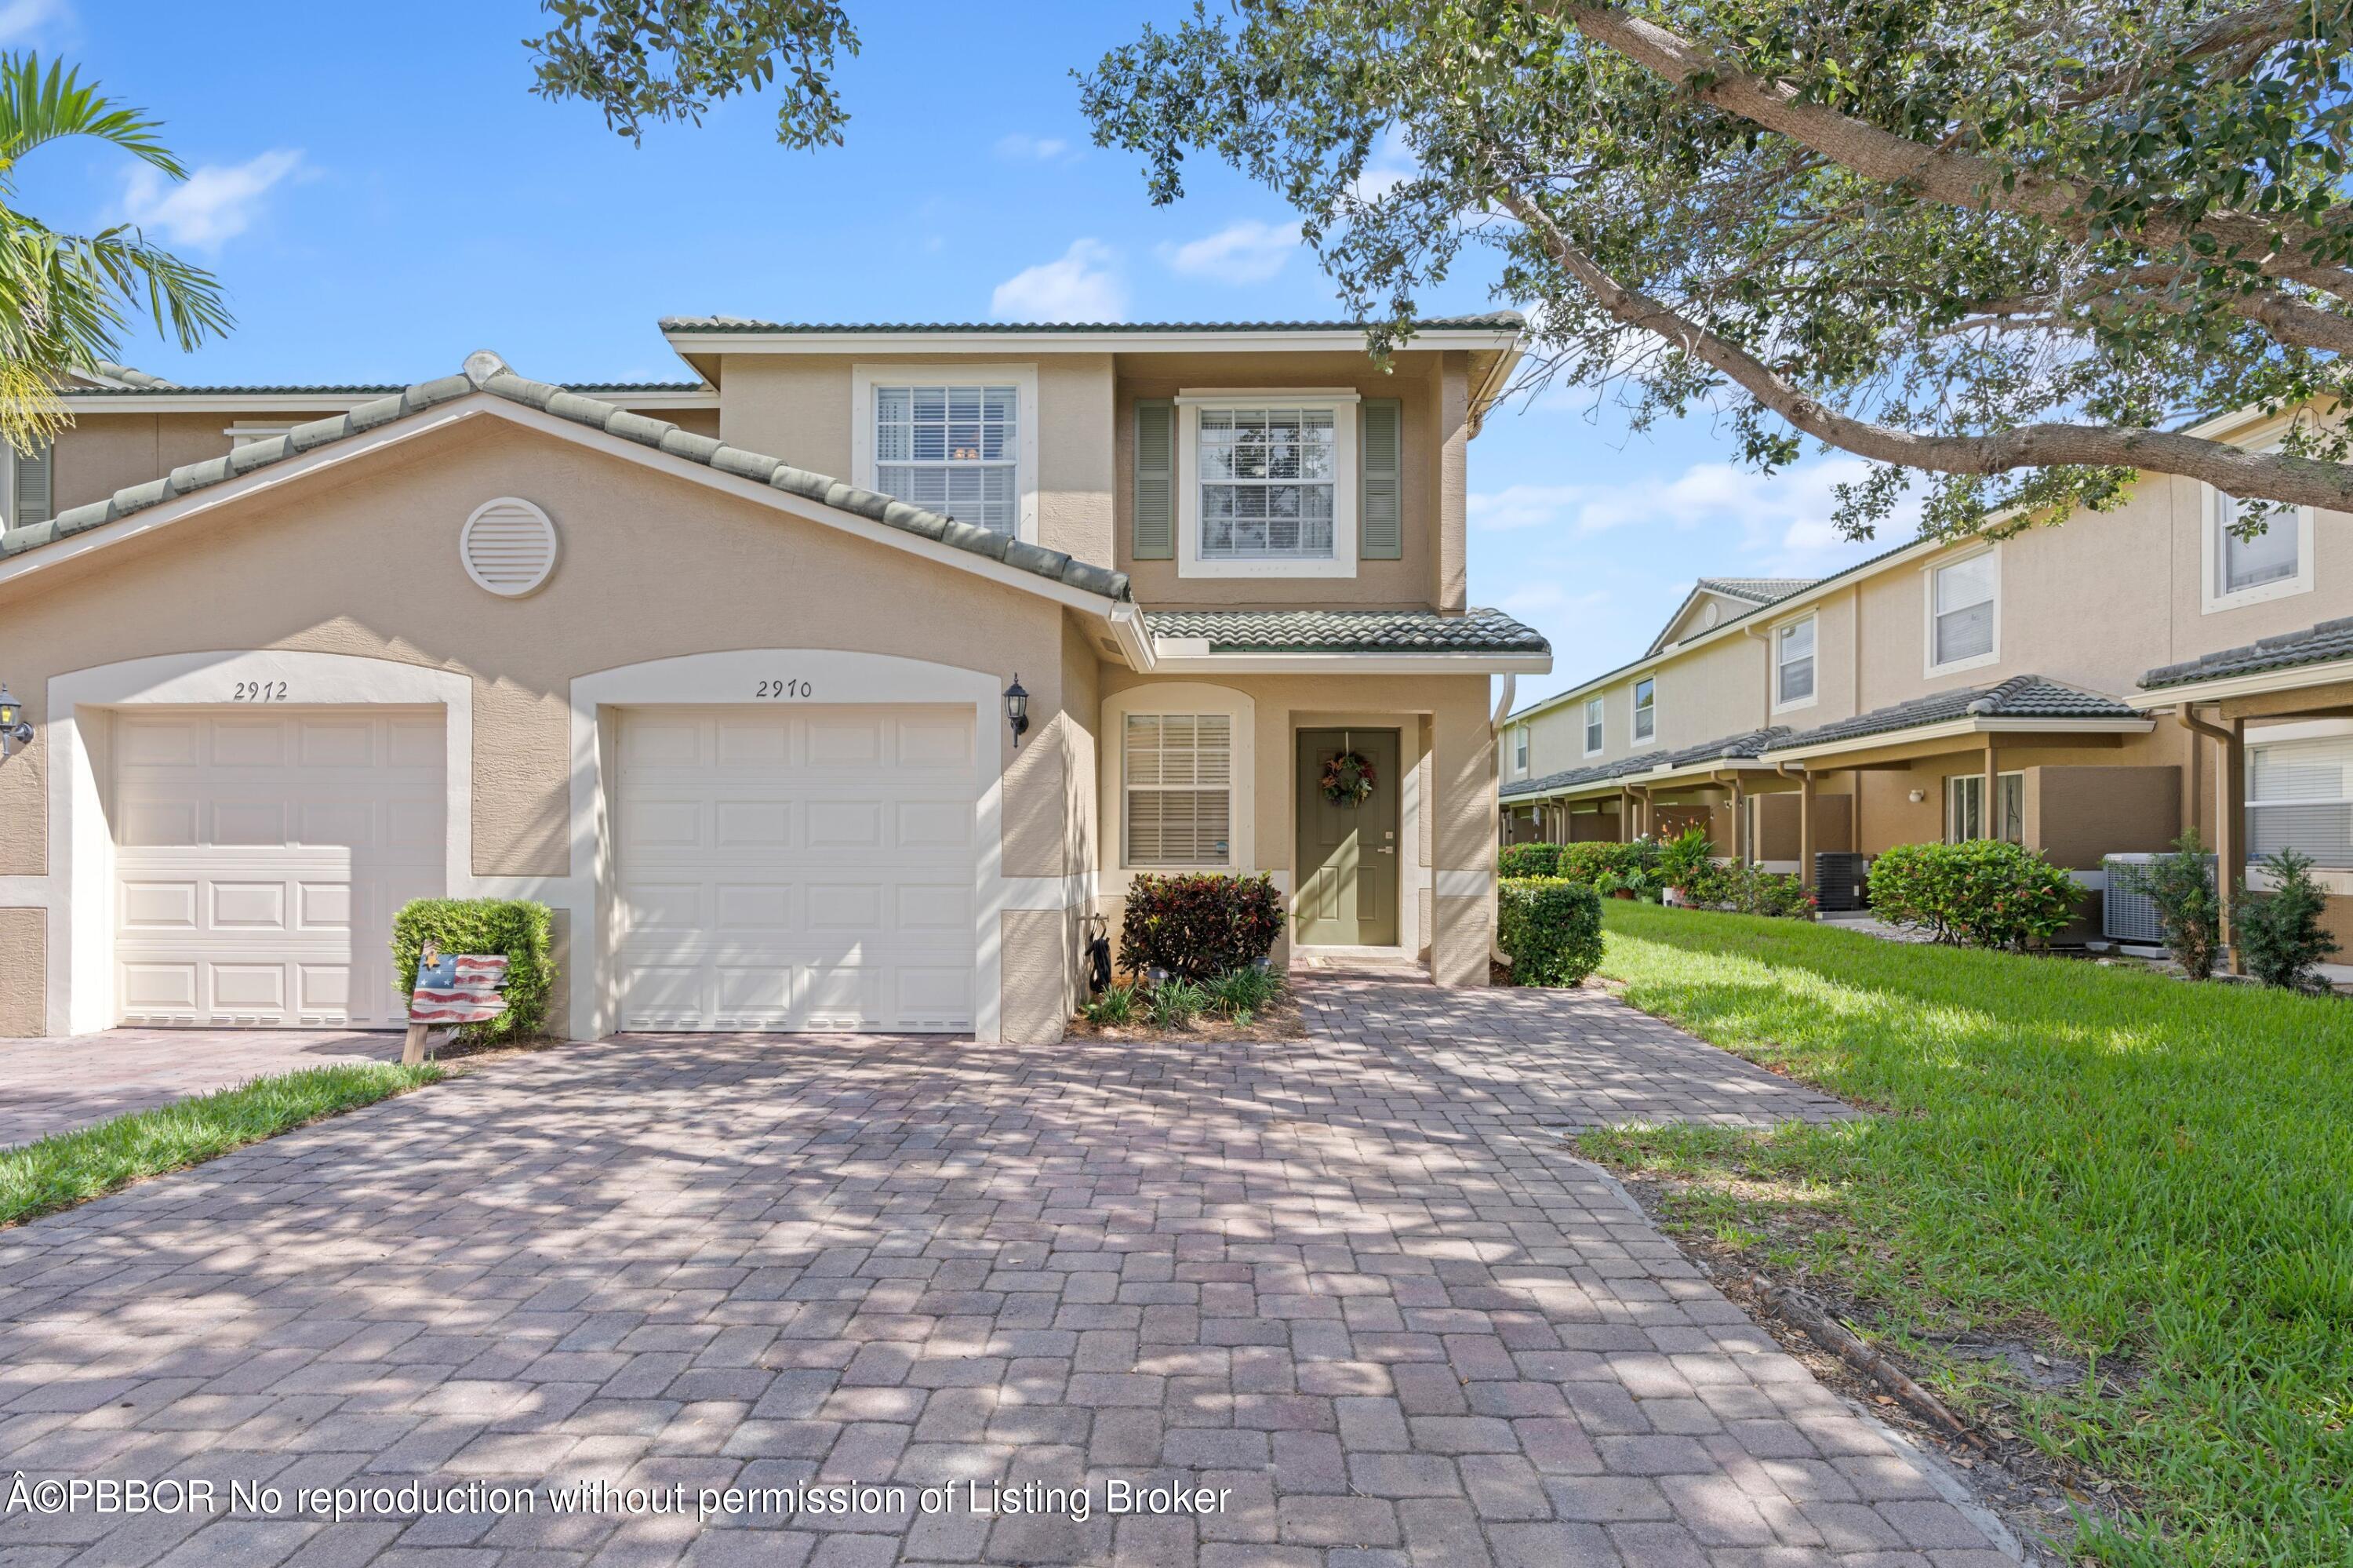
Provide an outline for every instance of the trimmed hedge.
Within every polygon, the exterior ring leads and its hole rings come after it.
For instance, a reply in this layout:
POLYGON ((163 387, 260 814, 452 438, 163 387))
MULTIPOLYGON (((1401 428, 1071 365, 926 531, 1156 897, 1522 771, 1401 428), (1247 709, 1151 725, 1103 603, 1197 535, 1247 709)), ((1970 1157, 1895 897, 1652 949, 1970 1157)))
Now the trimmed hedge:
POLYGON ((1133 974, 1158 969, 1179 980, 1206 982, 1266 958, 1284 924, 1282 900, 1268 874, 1248 876, 1209 874, 1134 875, 1126 898, 1121 933, 1120 967, 1133 974))
POLYGON ((1873 912, 1885 920, 1929 930, 1938 941, 1984 948, 2022 948, 2045 942, 2066 927, 2081 891, 2064 870, 2051 865, 2040 853, 2003 841, 1974 840, 1957 843, 1927 842, 1894 846, 1875 857, 1869 876, 1869 900, 1873 912))
POLYGON ((1512 957, 1510 970, 1514 986, 1575 986, 1599 967, 1602 955, 1600 897, 1591 885, 1562 877, 1502 879, 1499 885, 1500 946, 1512 957))
POLYGON ((1499 853, 1499 875, 1504 878, 1546 877, 1556 874, 1564 846, 1548 842, 1531 842, 1504 846, 1499 853))
POLYGON ((439 898, 412 900, 396 915, 392 941, 396 985, 405 1000, 413 990, 421 950, 429 939, 446 955, 503 955, 509 959, 503 1012, 494 1021, 459 1027, 455 1037, 470 1044, 531 1037, 541 1032, 557 972, 552 956, 552 916, 547 906, 528 900, 439 898))

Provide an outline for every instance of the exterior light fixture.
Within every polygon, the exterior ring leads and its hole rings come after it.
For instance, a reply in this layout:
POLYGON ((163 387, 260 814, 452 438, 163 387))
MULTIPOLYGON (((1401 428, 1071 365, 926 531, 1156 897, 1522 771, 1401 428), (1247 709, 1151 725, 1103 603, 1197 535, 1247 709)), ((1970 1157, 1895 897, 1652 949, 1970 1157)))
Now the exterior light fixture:
POLYGON ((4 682, 0 683, 0 759, 11 754, 12 748, 29 745, 34 736, 33 726, 23 719, 21 704, 8 691, 4 682))
POLYGON ((1018 747, 1022 736, 1029 726, 1028 713, 1029 694, 1019 682, 1017 671, 1012 683, 1005 692, 1006 709, 1015 747, 1018 747))

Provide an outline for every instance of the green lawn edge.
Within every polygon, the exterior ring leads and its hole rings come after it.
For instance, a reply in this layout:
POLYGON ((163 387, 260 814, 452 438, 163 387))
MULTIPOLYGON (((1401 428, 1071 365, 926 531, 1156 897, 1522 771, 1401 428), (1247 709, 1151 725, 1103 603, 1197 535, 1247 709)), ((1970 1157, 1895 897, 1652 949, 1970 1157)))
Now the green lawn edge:
POLYGON ((1619 901, 1607 907, 1603 975, 1622 984, 1627 1001, 1722 1047, 1885 1113, 1846 1124, 1746 1131, 1697 1127, 1590 1132, 1579 1147, 1613 1170, 1695 1179, 1668 1216, 1739 1244, 1798 1235, 1779 1263, 1835 1281, 1884 1314, 1876 1331, 1893 1340, 1957 1329, 2042 1332, 2118 1377, 2105 1385, 2043 1393, 1944 1383, 1963 1404, 2002 1403, 2031 1439, 2118 1479, 2142 1504, 2124 1527, 2087 1526, 2075 1549, 2100 1563, 2353 1563, 2353 1003, 2242 986, 2194 986, 2158 974, 2089 962, 1901 944, 1803 922, 1672 910, 1619 901))
POLYGON ((0 1151, 0 1230, 115 1192, 140 1180, 201 1164, 230 1151, 440 1080, 448 1075, 438 1064, 351 1063, 325 1065, 258 1078, 243 1085, 120 1116, 0 1151))

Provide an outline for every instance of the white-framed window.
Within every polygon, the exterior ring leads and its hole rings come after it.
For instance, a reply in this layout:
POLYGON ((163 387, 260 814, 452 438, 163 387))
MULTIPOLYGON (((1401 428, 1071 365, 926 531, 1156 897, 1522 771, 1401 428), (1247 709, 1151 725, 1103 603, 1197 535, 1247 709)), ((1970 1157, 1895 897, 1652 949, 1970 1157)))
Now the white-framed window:
POLYGON ((1588 757, 1598 755, 1605 748, 1604 698, 1597 694, 1584 703, 1583 716, 1583 754, 1588 757))
POLYGON ((2262 534, 2242 539, 2233 532, 2247 509, 2246 503, 2211 486, 2203 486, 2204 510, 2201 552, 2203 614, 2310 592, 2314 587, 2314 511, 2306 506, 2269 507, 2262 534))
POLYGON ((1927 599, 1926 669, 1931 675, 1994 662, 1999 653, 1999 556, 1997 549, 1989 547, 1929 567, 1925 572, 1927 599))
POLYGON ((1358 521, 1357 393, 1338 390, 1305 392, 1187 392, 1177 397, 1178 568, 1181 577, 1354 577, 1356 567, 1358 521))
POLYGON ((933 366, 860 364, 852 366, 852 463, 854 482, 976 527, 1034 542, 1037 531, 1037 374, 1033 365, 933 366))
POLYGON ((1134 867, 1229 865, 1233 820, 1233 719, 1227 714, 1127 714, 1123 729, 1124 864, 1134 867))
POLYGON ((2353 868, 2353 733, 2328 733, 2260 743, 2251 739, 2246 748, 2246 849, 2251 859, 2293 848, 2324 868, 2353 868))
POLYGON ((1643 678, 1633 683, 1630 718, 1630 736, 1633 743, 1639 745, 1651 741, 1655 736, 1655 681, 1651 678, 1643 678))
POLYGON ((1515 776, 1526 776, 1530 767, 1530 737, 1528 729, 1525 725, 1514 728, 1513 735, 1513 765, 1515 776))
POLYGON ((1777 628, 1774 633, 1775 681, 1775 708, 1783 709, 1811 705, 1816 698, 1816 668, 1817 617, 1810 615, 1777 628))
POLYGON ((2023 843, 2023 772, 2010 772, 1998 775, 1995 818, 1989 833, 1985 810, 1983 773, 1948 776, 1946 780, 1946 842, 1957 843, 1992 836, 2012 843, 2023 843))

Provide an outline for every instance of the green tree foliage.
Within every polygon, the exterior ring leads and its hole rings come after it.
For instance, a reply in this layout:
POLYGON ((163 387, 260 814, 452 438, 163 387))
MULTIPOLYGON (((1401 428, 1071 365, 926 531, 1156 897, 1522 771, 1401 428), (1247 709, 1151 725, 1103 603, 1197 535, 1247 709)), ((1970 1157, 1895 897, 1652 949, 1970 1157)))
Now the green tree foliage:
POLYGON ((187 350, 234 324, 212 274, 145 240, 137 227, 119 224, 86 236, 57 230, 18 207, 19 165, 31 153, 54 143, 87 137, 121 149, 174 180, 185 179, 187 169, 156 135, 161 124, 142 111, 123 106, 54 60, 45 68, 33 53, 0 52, 0 440, 21 451, 37 447, 71 421, 58 390, 68 376, 117 357, 132 314, 145 318, 187 350))
POLYGON ((2312 859, 2290 849, 2265 858, 2262 863, 2273 884, 2269 891, 2254 892, 2242 885, 2234 934, 2245 969, 2265 984, 2301 991, 2320 989, 2314 967, 2338 950, 2338 943, 2320 927, 2327 895, 2311 876, 2312 859))
POLYGON ((2353 506, 2348 433, 2299 421, 2279 452, 2253 452, 2178 428, 2184 415, 2250 407, 2287 411, 2344 396, 2353 323, 2353 207, 2344 187, 2353 108, 2347 67, 2352 0, 1235 0, 1109 52, 1081 82, 1098 143, 1141 154, 1155 201, 1180 196, 1187 156, 1211 155, 1286 198, 1377 353, 1409 340, 1420 296, 1444 281, 1469 245, 1502 251, 1504 298, 1532 306, 1533 377, 1589 384, 1626 400, 1637 426, 1696 410, 1723 413, 1743 458, 1767 471, 1796 461, 1807 437, 1870 460, 1868 476, 1841 489, 1837 519, 1851 535, 1867 535, 1925 471, 1928 527, 1949 535, 2116 505, 2136 471, 2189 475, 2251 501, 2240 526, 2259 533, 2282 504, 2353 506))
POLYGON ((840 143, 847 116, 831 77, 840 56, 857 54, 860 42, 842 6, 830 0, 543 0, 542 9, 554 20, 547 33, 523 41, 533 56, 534 93, 554 101, 582 99, 600 108, 610 129, 640 143, 646 122, 699 123, 712 103, 742 92, 757 92, 782 79, 776 119, 778 142, 797 150, 840 143))

